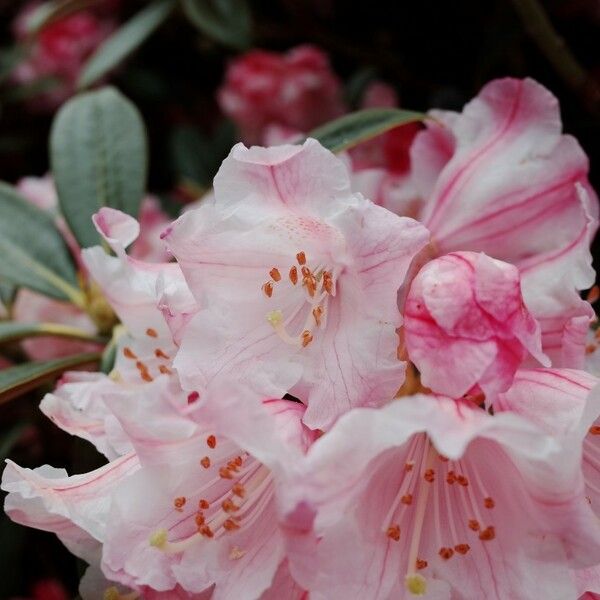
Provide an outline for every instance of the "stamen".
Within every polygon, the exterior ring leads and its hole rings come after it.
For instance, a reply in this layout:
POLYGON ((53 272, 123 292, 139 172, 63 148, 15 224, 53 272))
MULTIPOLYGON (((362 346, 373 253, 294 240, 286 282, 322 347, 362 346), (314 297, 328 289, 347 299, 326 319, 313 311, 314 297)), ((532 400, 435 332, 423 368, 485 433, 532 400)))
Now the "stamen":
POLYGON ((298 281, 298 272, 296 266, 292 266, 290 269, 289 274, 289 278, 292 284, 296 285, 298 281))
POLYGON ((424 569, 428 566, 428 562, 426 560, 420 559, 418 558, 416 561, 416 566, 418 570, 420 570, 424 569))
POLYGON ((306 347, 312 342, 313 338, 312 334, 307 330, 305 330, 301 335, 301 341, 302 347, 306 347))
POLYGON ((240 528, 240 526, 231 519, 227 519, 223 524, 224 529, 227 531, 231 531, 236 530, 240 528))
POLYGON ((322 288, 327 294, 331 295, 333 291, 333 281, 331 273, 327 271, 326 270, 323 274, 323 279, 322 288))
POLYGON ((270 281, 263 284, 262 289, 266 296, 270 298, 272 297, 273 291, 273 285, 270 281))
POLYGON ((162 374, 171 375, 172 373, 171 369, 164 365, 160 365, 159 368, 159 372, 162 374))
POLYGON ((233 485, 231 489, 231 490, 233 494, 241 498, 244 498, 246 492, 244 486, 240 483, 239 482, 233 485))
POLYGON ((158 334, 155 329, 151 328, 148 328, 146 331, 146 335, 154 338, 158 337, 158 334))
POLYGON ((298 253, 297 252, 296 257, 297 261, 300 266, 302 266, 306 264, 306 256, 304 251, 302 251, 298 253))
POLYGON ((319 305, 312 310, 312 313, 317 327, 321 326, 321 317, 323 313, 323 308, 319 305))
POLYGON ((177 511, 181 512, 186 503, 186 497, 181 496, 183 497, 178 497, 174 499, 174 506, 177 511))
POLYGON ((400 527, 396 524, 392 525, 390 525, 387 530, 386 535, 391 539, 395 541, 399 541, 400 539, 400 527))
POLYGON ((243 557, 246 553, 247 552, 243 550, 238 547, 239 546, 235 546, 230 550, 229 557, 232 560, 237 560, 243 557))
POLYGON ((271 278, 274 282, 279 282, 281 279, 281 275, 278 269, 274 267, 269 271, 269 274, 271 278))
POLYGON ((470 519, 468 522, 468 527, 473 531, 479 531, 480 529, 480 525, 478 521, 474 519, 470 519))
POLYGON ((235 512, 239 510, 241 508, 240 507, 234 504, 231 499, 227 499, 222 502, 222 509, 227 513, 235 512))
POLYGON ((493 499, 490 497, 486 497, 484 500, 484 505, 486 508, 491 509, 495 507, 495 503, 493 499))
POLYGON ((215 448, 217 443, 216 436, 214 435, 209 435, 206 440, 206 442, 209 447, 209 448, 213 449, 215 448))
POLYGON ((199 508, 203 510, 207 510, 210 506, 209 502, 205 499, 200 499, 198 504, 199 508))
POLYGON ((600 426, 598 425, 594 425, 589 428, 589 433, 592 435, 600 435, 600 426))
POLYGON ((487 528, 482 531, 479 535, 479 539, 483 541, 489 541, 494 539, 495 537, 495 528, 492 526, 488 526, 487 528))
POLYGON ((429 483, 433 483, 435 480, 435 471, 430 468, 425 471, 423 478, 424 480, 429 483))
POLYGON ((210 458, 207 455, 200 460, 200 464, 206 469, 210 468, 211 464, 210 458))
POLYGON ((454 555, 454 551, 452 548, 444 547, 440 548, 440 549, 438 553, 440 557, 444 560, 448 560, 454 555))
POLYGON ((155 350, 155 355, 157 358, 161 358, 167 360, 171 359, 170 358, 162 349, 158 348, 156 349, 155 350))
POLYGON ((411 505, 412 503, 413 498, 412 494, 407 494, 403 496, 402 495, 401 502, 406 505, 411 505))
POLYGON ((458 553, 462 555, 465 555, 470 550, 470 546, 466 543, 462 543, 454 546, 454 550, 458 553))
POLYGON ((225 467, 221 467, 219 470, 219 476, 224 479, 233 479, 233 475, 229 469, 225 467))
POLYGON ((137 359, 137 355, 128 347, 124 347, 123 350, 123 354, 126 358, 131 359, 137 359))
POLYGON ((193 391, 188 395, 187 400, 188 404, 191 404, 195 402, 199 398, 199 394, 197 391, 193 391))

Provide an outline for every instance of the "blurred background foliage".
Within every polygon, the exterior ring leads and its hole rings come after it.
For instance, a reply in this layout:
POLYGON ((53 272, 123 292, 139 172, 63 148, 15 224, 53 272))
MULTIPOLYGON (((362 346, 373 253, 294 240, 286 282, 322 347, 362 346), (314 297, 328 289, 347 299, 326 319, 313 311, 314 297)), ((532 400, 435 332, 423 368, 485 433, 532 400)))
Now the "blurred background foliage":
MULTIPOLYGON (((183 0, 167 9, 168 15, 105 79, 119 89, 139 108, 148 129, 150 153, 149 187, 172 214, 209 187, 216 170, 236 138, 235 127, 220 113, 215 97, 229 62, 245 50, 257 47, 281 52, 301 43, 313 43, 328 53, 334 71, 345 81, 346 101, 355 108, 364 85, 376 78, 395 86, 403 109, 424 110, 433 107, 459 110, 488 80, 506 75, 533 77, 552 90, 561 102, 565 130, 577 137, 591 159, 591 180, 596 189, 600 189, 600 0, 488 0, 396 2, 373 0, 359 4, 332 0, 274 0, 270 2, 213 0, 204 3, 212 13, 197 13, 198 2, 183 0), (547 35, 551 27, 563 40, 547 35)), ((32 100, 40 91, 40 83, 17 85, 9 75, 24 47, 14 41, 14 19, 27 3, 13 0, 0 0, 0 178, 11 183, 26 175, 41 176, 49 170, 48 139, 54 111, 33 109, 32 100)), ((75 597, 81 566, 51 534, 17 527, 1 515, 0 520, 0 598, 30 598, 54 600, 75 597)), ((78 473, 103 462, 87 442, 76 441, 53 426, 36 408, 45 389, 39 390, 0 405, 0 460, 9 456, 26 467, 46 463, 78 473)), ((134 0, 85 2, 78 0, 84 10, 105 10, 118 24, 126 23, 156 3, 134 0)), ((125 45, 136 41, 139 24, 126 31, 125 45)), ((593 250, 598 264, 598 242, 593 250)))

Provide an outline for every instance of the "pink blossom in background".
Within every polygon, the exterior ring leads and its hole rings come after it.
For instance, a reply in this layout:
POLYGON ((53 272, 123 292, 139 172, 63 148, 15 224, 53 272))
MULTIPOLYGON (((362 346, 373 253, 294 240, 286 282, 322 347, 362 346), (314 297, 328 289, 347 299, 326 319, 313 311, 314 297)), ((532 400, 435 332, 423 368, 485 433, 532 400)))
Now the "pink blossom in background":
POLYGON ((436 392, 458 397, 472 391, 484 393, 489 405, 498 393, 510 388, 514 375, 526 356, 530 355, 548 367, 549 361, 542 351, 540 327, 523 302, 518 269, 514 266, 491 258, 482 253, 466 252, 454 252, 435 259, 425 265, 412 281, 405 305, 404 340, 409 358, 419 370, 422 383, 436 392))
MULTIPOLYGON (((77 79, 82 68, 87 60, 96 49, 116 28, 116 21, 108 14, 88 10, 73 13, 48 23, 36 34, 24 60, 19 63, 13 73, 13 80, 19 84, 32 84, 47 78, 53 79, 48 90, 40 92, 32 101, 32 106, 42 110, 53 109, 74 93, 77 79)), ((17 42, 24 46, 30 41, 30 18, 41 3, 34 0, 25 5, 18 15, 12 28, 17 42)), ((113 6, 111 2, 107 7, 113 6)))
POLYGON ((307 401, 306 423, 313 428, 328 426, 343 412, 356 404, 378 404, 393 396, 403 381, 404 365, 397 357, 397 328, 402 322, 397 306, 397 293, 413 258, 428 241, 428 232, 412 219, 399 217, 352 192, 345 164, 311 138, 302 145, 267 148, 235 146, 216 176, 214 202, 203 202, 198 209, 186 212, 168 231, 165 238, 202 310, 190 323, 176 362, 186 388, 204 390, 216 376, 228 372, 264 396, 280 397, 289 392, 307 401))
POLYGON ((248 144, 263 143, 265 128, 269 125, 279 125, 299 131, 308 131, 325 122, 341 115, 344 111, 341 82, 331 69, 327 56, 319 48, 309 45, 297 46, 284 54, 259 50, 254 50, 232 61, 227 70, 225 81, 218 94, 221 110, 239 126, 242 140, 248 144))
MULTIPOLYGON (((90 317, 79 308, 70 303, 55 300, 26 289, 21 289, 18 293, 13 309, 13 319, 22 322, 50 322, 78 327, 91 334, 95 333, 96 328, 90 317)), ((141 233, 131 251, 133 257, 153 262, 167 261, 169 257, 159 236, 168 221, 167 216, 162 212, 158 199, 148 195, 142 203, 139 216, 141 233)), ((47 175, 41 178, 29 177, 21 179, 16 186, 22 196, 40 208, 56 215, 56 223, 68 243, 80 270, 86 270, 81 261, 79 247, 59 212, 58 200, 52 178, 47 175)), ((22 344, 31 358, 38 360, 44 360, 97 349, 97 344, 53 337, 25 340, 22 344)))

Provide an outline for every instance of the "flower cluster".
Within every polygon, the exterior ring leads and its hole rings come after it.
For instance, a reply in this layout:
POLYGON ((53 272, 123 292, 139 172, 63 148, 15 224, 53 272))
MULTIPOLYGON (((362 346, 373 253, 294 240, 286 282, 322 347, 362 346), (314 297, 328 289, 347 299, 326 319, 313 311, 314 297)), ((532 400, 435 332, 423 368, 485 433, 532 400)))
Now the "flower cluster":
POLYGON ((597 376, 586 369, 593 309, 579 294, 595 282, 588 246, 597 227, 598 201, 587 180, 588 160, 574 138, 563 134, 557 100, 535 81, 507 79, 491 82, 459 113, 432 111, 424 129, 411 133, 410 158, 397 185, 408 187, 416 202, 392 210, 361 195, 347 159, 336 157, 316 141, 267 147, 236 145, 215 176, 214 192, 160 234, 175 262, 146 262, 125 252, 141 229, 133 218, 106 207, 93 220, 112 255, 99 246, 82 250, 81 259, 124 326, 111 373, 67 373, 40 409, 61 428, 94 444, 109 462, 92 473, 73 475, 47 465, 31 471, 9 461, 3 476, 7 513, 16 522, 55 533, 72 552, 91 564, 80 586, 83 598, 345 599, 576 599, 587 592, 600 592, 600 395, 597 376))

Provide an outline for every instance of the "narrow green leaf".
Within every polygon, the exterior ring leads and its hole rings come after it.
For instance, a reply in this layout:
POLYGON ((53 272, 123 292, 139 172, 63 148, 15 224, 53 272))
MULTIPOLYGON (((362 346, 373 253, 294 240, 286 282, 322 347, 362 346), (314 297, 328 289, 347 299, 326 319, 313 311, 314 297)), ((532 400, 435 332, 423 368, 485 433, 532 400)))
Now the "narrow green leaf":
POLYGON ((91 220, 92 215, 104 206, 110 206, 136 217, 145 190, 147 173, 147 140, 144 124, 138 111, 132 103, 111 86, 100 90, 81 94, 67 102, 60 110, 53 124, 50 139, 50 152, 52 169, 56 182, 61 210, 80 245, 85 248, 99 243, 99 237, 91 220))
POLYGON ((50 337, 59 337, 91 341, 99 343, 104 343, 108 340, 99 336, 95 336, 79 328, 61 324, 40 322, 34 323, 25 323, 13 321, 0 322, 0 344, 17 341, 25 338, 49 336, 50 337))
POLYGON ((356 111, 328 123, 310 132, 308 137, 315 138, 323 145, 335 153, 348 149, 401 125, 426 119, 425 114, 405 110, 389 108, 375 108, 356 111))
POLYGON ((81 291, 77 288, 77 277, 68 249, 51 216, 23 199, 11 186, 0 182, 0 262, 0 278, 13 284, 28 287, 38 292, 58 299, 69 300, 80 305, 83 299, 81 291))
POLYGON ((15 299, 18 288, 10 282, 6 281, 0 281, 0 303, 8 309, 11 307, 15 299))
POLYGON ((175 6, 175 0, 155 0, 124 24, 99 46, 82 70, 77 83, 79 89, 83 89, 93 84, 119 64, 122 60, 138 49, 169 16, 175 6))
POLYGON ((101 353, 86 353, 43 362, 31 362, 8 368, 0 371, 0 404, 34 389, 45 382, 51 381, 67 370, 87 366, 97 365, 101 357, 101 353))
POLYGON ((250 10, 246 0, 181 0, 184 12, 192 24, 196 26, 200 31, 212 39, 232 48, 240 50, 244 50, 250 47, 252 42, 251 36, 252 22, 250 10))

